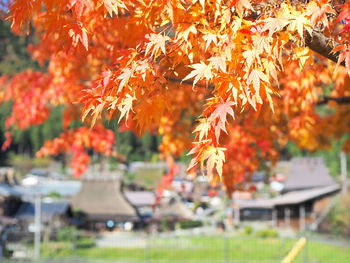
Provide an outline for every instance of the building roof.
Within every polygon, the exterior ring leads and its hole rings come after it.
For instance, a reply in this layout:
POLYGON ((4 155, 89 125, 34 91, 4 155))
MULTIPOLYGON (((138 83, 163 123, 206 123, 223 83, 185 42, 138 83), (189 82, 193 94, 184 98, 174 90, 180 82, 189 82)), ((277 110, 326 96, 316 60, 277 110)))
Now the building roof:
POLYGON ((67 180, 63 181, 50 180, 46 181, 41 181, 39 185, 34 186, 30 186, 14 185, 13 186, 6 184, 0 184, 0 196, 11 197, 9 196, 25 199, 27 200, 38 194, 38 192, 42 195, 47 195, 52 192, 56 192, 62 196, 68 197, 77 194, 81 186, 81 182, 79 181, 67 180))
POLYGON ((272 200, 270 199, 254 199, 252 200, 238 200, 236 201, 241 209, 249 208, 252 209, 272 209, 274 206, 274 204, 272 200))
POLYGON ((143 206, 152 206, 155 204, 156 200, 155 194, 151 191, 129 191, 124 193, 129 202, 134 206, 138 207, 143 206))
POLYGON ((154 214, 154 218, 156 219, 160 219, 166 217, 170 217, 183 220, 186 219, 187 220, 193 219, 194 215, 192 211, 178 198, 174 197, 170 197, 172 198, 164 198, 162 199, 158 208, 154 214))
POLYGON ((14 197, 21 198, 22 194, 22 192, 7 184, 0 184, 0 196, 9 197, 14 197))
POLYGON ((284 205, 297 204, 305 202, 309 200, 315 199, 322 196, 333 193, 339 190, 340 189, 339 185, 335 184, 333 184, 333 185, 304 190, 296 191, 292 191, 282 195, 276 197, 272 199, 272 201, 275 206, 284 205))
POLYGON ((333 184, 335 185, 328 186, 309 189, 296 191, 292 191, 270 199, 261 199, 245 200, 239 199, 235 201, 241 209, 248 209, 246 208, 255 209, 271 209, 276 206, 293 205, 299 204, 330 194, 337 192, 340 188, 338 184, 333 184))
POLYGON ((135 220, 137 219, 137 215, 136 211, 126 199, 121 191, 121 187, 120 180, 116 178, 105 178, 102 180, 97 177, 83 180, 81 190, 73 197, 71 202, 74 209, 79 209, 91 220, 108 220, 110 219, 118 221, 135 220))
POLYGON ((328 172, 328 170, 322 158, 293 158, 290 163, 290 170, 284 185, 283 192, 306 189, 311 188, 328 186, 335 185, 335 182, 328 172))
MULTIPOLYGON (((59 215, 63 215, 69 211, 70 207, 70 206, 68 202, 41 202, 41 216, 42 220, 46 221, 51 220, 54 216, 59 215)), ((15 218, 24 220, 33 219, 35 214, 35 204, 32 202, 23 202, 15 215, 15 218)))

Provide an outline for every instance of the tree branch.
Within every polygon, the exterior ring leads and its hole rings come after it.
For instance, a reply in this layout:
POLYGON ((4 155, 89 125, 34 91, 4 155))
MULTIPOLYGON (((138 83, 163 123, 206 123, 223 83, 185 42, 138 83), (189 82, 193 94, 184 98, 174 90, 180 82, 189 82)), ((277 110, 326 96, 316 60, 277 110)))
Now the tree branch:
MULTIPOLYGON (((314 30, 311 37, 308 33, 305 39, 305 44, 313 51, 319 54, 324 57, 329 59, 335 62, 336 63, 338 62, 339 52, 333 53, 331 53, 331 52, 335 46, 332 40, 323 34, 319 32, 314 30)), ((345 66, 344 60, 340 65, 345 66)))
POLYGON ((324 97, 323 98, 322 100, 317 102, 317 105, 321 105, 326 104, 330 101, 333 101, 339 104, 350 104, 350 96, 336 97, 326 97, 328 96, 324 97))
MULTIPOLYGON (((193 85, 193 81, 191 80, 181 80, 183 79, 173 77, 165 76, 165 79, 171 82, 176 82, 189 85, 193 85)), ((196 83, 194 86, 202 88, 206 88, 211 89, 211 90, 215 88, 214 84, 210 83, 209 83, 206 85, 200 83, 196 83)))

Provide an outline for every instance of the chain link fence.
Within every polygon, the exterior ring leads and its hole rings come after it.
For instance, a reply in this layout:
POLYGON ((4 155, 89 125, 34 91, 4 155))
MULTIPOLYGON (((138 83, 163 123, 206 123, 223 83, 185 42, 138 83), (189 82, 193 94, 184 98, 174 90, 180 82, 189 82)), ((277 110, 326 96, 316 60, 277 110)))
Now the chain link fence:
MULTIPOLYGON (((196 263, 255 263, 281 262, 292 248, 299 237, 291 238, 277 236, 270 229, 254 233, 245 233, 241 232, 209 234, 182 233, 181 235, 167 234, 160 234, 152 236, 141 233, 115 232, 107 232, 96 235, 76 231, 57 234, 56 237, 41 241, 41 257, 39 262, 46 263, 64 263, 68 262, 85 263, 120 263, 196 263)), ((335 243, 323 238, 316 241, 307 235, 307 242, 293 262, 298 263, 350 263, 350 242, 335 243)), ((12 258, 0 261, 6 263, 33 263, 33 242, 8 244, 12 258)))

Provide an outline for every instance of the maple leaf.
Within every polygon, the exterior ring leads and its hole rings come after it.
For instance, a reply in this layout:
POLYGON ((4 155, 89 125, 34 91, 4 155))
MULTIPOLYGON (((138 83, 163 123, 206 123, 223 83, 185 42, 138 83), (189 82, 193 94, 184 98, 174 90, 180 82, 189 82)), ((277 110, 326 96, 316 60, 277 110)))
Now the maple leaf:
POLYGON ((289 30, 293 32, 297 31, 299 35, 299 36, 303 41, 304 37, 304 29, 306 29, 310 36, 311 34, 312 36, 312 31, 313 29, 309 21, 304 14, 298 14, 300 15, 295 15, 295 16, 289 19, 288 28, 289 30))
POLYGON ((226 123, 227 115, 228 114, 232 116, 233 119, 234 117, 234 113, 232 108, 235 104, 234 102, 227 100, 226 102, 218 103, 218 105, 214 111, 211 116, 211 118, 219 118, 221 122, 225 124, 226 123))
POLYGON ((294 58, 297 59, 298 59, 300 68, 303 69, 307 61, 311 60, 311 58, 310 51, 308 47, 299 47, 294 49, 294 58))
POLYGON ((129 80, 133 75, 133 70, 129 68, 125 68, 121 71, 123 72, 116 78, 119 80, 121 80, 119 86, 118 85, 118 89, 117 93, 119 93, 128 82, 129 80))
POLYGON ((146 57, 147 55, 152 49, 151 56, 152 57, 153 57, 157 55, 159 50, 161 50, 164 55, 166 54, 165 46, 166 42, 167 41, 171 39, 167 36, 162 34, 156 34, 152 33, 145 36, 148 41, 146 44, 146 49, 145 53, 146 57))
POLYGON ((176 41, 178 41, 183 38, 187 43, 189 36, 190 32, 191 33, 195 35, 198 33, 198 32, 195 25, 193 24, 184 30, 177 32, 176 41))
POLYGON ((350 3, 348 2, 346 2, 346 3, 340 6, 341 10, 341 11, 336 20, 334 21, 337 23, 343 20, 345 20, 350 17, 350 3))
POLYGON ((193 70, 182 80, 184 81, 190 79, 194 77, 193 86, 194 87, 196 83, 200 80, 204 78, 207 80, 211 80, 213 76, 212 75, 212 70, 211 72, 212 66, 212 65, 210 62, 208 65, 201 61, 202 62, 195 64, 193 64, 189 67, 191 67, 195 70, 193 70))
POLYGON ((125 1, 119 0, 102 0, 105 7, 110 16, 112 17, 113 13, 114 12, 117 16, 119 12, 119 8, 120 9, 124 10, 123 9, 127 10, 127 8, 124 2, 125 1))
POLYGON ((205 39, 206 45, 205 49, 206 51, 212 42, 216 45, 217 43, 217 35, 215 34, 205 34, 203 37, 204 41, 205 39))
MULTIPOLYGON (((160 133, 163 139, 159 148, 163 156, 171 154, 178 158, 191 142, 190 133, 194 129, 194 146, 190 152, 193 156, 189 167, 199 164, 202 170, 207 167, 209 180, 216 185, 221 177, 229 195, 238 183, 242 182, 247 174, 258 169, 260 161, 275 161, 279 154, 274 145, 282 149, 290 138, 301 147, 315 150, 326 145, 321 136, 329 138, 350 132, 344 120, 350 119, 343 105, 329 103, 335 113, 327 115, 325 119, 312 117, 313 123, 306 116, 315 111, 316 100, 324 95, 323 85, 333 88, 331 96, 348 96, 350 57, 349 45, 350 7, 349 0, 340 6, 327 0, 289 1, 234 0, 227 1, 183 0, 71 0, 61 1, 11 0, 9 15, 13 30, 19 33, 24 25, 30 22, 39 41, 29 50, 34 59, 42 62, 49 61, 48 73, 11 75, 3 84, 1 80, 0 101, 13 101, 12 113, 6 122, 7 129, 19 128, 24 129, 43 122, 49 117, 51 107, 60 104, 66 106, 78 101, 82 104, 73 104, 78 114, 68 110, 64 112, 64 126, 81 116, 89 124, 96 125, 90 129, 86 127, 66 133, 47 144, 41 152, 54 154, 72 151, 74 174, 78 175, 86 168, 90 158, 85 149, 89 149, 109 155, 112 142, 108 133, 98 127, 108 115, 113 122, 115 110, 119 111, 116 121, 127 123, 128 130, 137 133, 137 129, 160 133), (338 64, 345 64, 346 68, 337 68, 337 72, 333 75, 334 67, 317 58, 313 63, 306 63, 309 56, 304 37, 316 27, 338 45, 333 51, 338 58, 338 64), (201 81, 212 82, 213 88, 205 88, 201 81), (334 30, 323 30, 334 20, 334 30), (275 109, 275 114, 271 116, 271 111, 264 103, 275 109), (229 120, 229 116, 239 118, 239 122, 229 120), (336 19, 332 7, 340 13, 336 19), (276 94, 278 84, 284 87, 276 94), (198 122, 193 122, 195 116, 201 116, 198 122), (294 121, 296 116, 300 116, 301 121, 294 121), (203 109, 208 97, 212 98, 203 109), (230 165, 224 166, 225 157, 230 165), (127 8, 131 9, 122 16, 127 8)), ((163 177, 163 185, 168 185, 172 177, 163 177)))
POLYGON ((344 49, 339 55, 338 61, 337 64, 337 68, 341 62, 342 63, 345 59, 345 66, 350 77, 350 49, 348 48, 344 49))
POLYGON ((271 17, 264 20, 264 27, 262 28, 262 32, 267 31, 269 32, 269 37, 271 38, 274 33, 280 31, 288 24, 288 20, 285 18, 273 18, 271 17))
POLYGON ((91 9, 92 7, 91 2, 88 0, 69 0, 67 4, 68 11, 74 7, 74 11, 77 16, 77 17, 81 17, 81 16, 83 12, 84 8, 88 8, 91 9))
POLYGON ((93 109, 91 115, 92 113, 93 117, 91 122, 91 126, 92 128, 95 124, 98 117, 102 115, 101 114, 103 110, 106 103, 104 100, 103 102, 102 102, 95 107, 93 109))
POLYGON ((216 57, 212 57, 207 60, 210 61, 214 69, 219 70, 219 68, 222 72, 226 73, 226 59, 224 57, 220 56, 214 56, 216 57))
POLYGON ((235 7, 239 16, 242 17, 244 9, 244 8, 249 10, 253 9, 253 8, 249 0, 232 0, 229 6, 229 8, 235 7))
POLYGON ((198 141, 200 142, 209 135, 208 134, 208 133, 211 127, 211 122, 206 118, 202 118, 204 119, 199 119, 200 125, 199 123, 193 132, 196 133, 200 132, 199 133, 198 141))
POLYGON ((254 69, 250 72, 248 79, 247 78, 247 83, 248 85, 252 83, 255 90, 258 95, 260 88, 260 84, 261 80, 267 82, 268 84, 269 80, 268 78, 262 71, 254 69))
POLYGON ((88 50, 88 43, 87 30, 83 27, 81 23, 74 23, 76 24, 72 24, 71 27, 68 32, 69 35, 72 39, 72 43, 73 47, 76 47, 79 41, 80 41, 86 50, 88 50))
POLYGON ((18 33, 22 30, 21 29, 22 25, 25 21, 27 29, 27 34, 29 34, 29 25, 30 21, 31 13, 35 7, 36 1, 20 0, 16 1, 8 1, 3 3, 10 3, 9 11, 10 13, 9 19, 12 19, 12 22, 11 26, 12 30, 13 30, 18 33))
POLYGON ((312 26, 315 27, 320 21, 324 26, 324 27, 328 28, 328 22, 327 13, 330 14, 336 14, 336 13, 332 8, 329 3, 329 0, 323 0, 319 1, 310 1, 307 7, 306 15, 310 17, 310 21, 312 26))
POLYGON ((131 94, 127 94, 125 98, 119 103, 118 108, 121 114, 120 115, 119 119, 118 120, 118 124, 125 115, 125 119, 128 119, 130 109, 131 111, 132 109, 133 101, 137 99, 135 97, 130 95, 131 94))
POLYGON ((226 149, 221 147, 217 147, 209 146, 203 153, 202 160, 206 160, 207 158, 207 166, 206 164, 207 172, 208 176, 212 176, 213 172, 213 169, 216 168, 216 170, 221 180, 222 178, 222 170, 223 164, 225 161, 225 156, 224 152, 226 149))

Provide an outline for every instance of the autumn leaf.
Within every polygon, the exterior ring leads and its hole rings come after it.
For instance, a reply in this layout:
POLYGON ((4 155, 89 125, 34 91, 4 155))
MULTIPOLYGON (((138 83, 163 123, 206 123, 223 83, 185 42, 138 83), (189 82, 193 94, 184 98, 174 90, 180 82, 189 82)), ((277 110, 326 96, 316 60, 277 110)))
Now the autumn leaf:
POLYGON ((193 132, 194 133, 199 133, 198 137, 198 141, 200 142, 209 135, 208 134, 208 133, 211 127, 211 123, 208 119, 204 118, 197 120, 201 123, 197 125, 197 126, 193 132))
POLYGON ((330 5, 328 0, 322 0, 320 1, 310 1, 307 7, 306 14, 308 16, 310 16, 310 21, 312 26, 315 27, 320 21, 323 26, 327 28, 329 27, 327 14, 331 14, 335 15, 336 13, 330 5))
POLYGON ((264 27, 262 28, 262 32, 267 31, 269 32, 269 37, 271 38, 274 33, 280 31, 288 24, 288 20, 285 18, 273 18, 271 17, 264 20, 264 27))
POLYGON ((124 68, 122 71, 122 73, 116 78, 121 81, 120 82, 119 84, 117 93, 121 92, 121 91, 127 84, 129 80, 133 75, 133 73, 132 69, 128 68, 124 68))
POLYGON ((81 24, 77 23, 78 24, 72 24, 71 27, 68 32, 70 38, 71 36, 72 40, 72 46, 75 47, 76 47, 79 41, 80 41, 86 50, 88 50, 88 42, 87 31, 81 24))
POLYGON ((213 76, 212 73, 211 68, 212 70, 212 65, 210 62, 208 65, 201 61, 202 62, 195 64, 193 64, 189 67, 191 67, 195 70, 193 70, 182 80, 184 81, 189 79, 194 78, 193 84, 193 88, 195 86, 198 81, 204 78, 207 80, 211 80, 213 76))
POLYGON ((207 50, 211 43, 217 44, 217 35, 215 34, 205 34, 203 37, 204 41, 205 39, 206 45, 205 50, 207 50))
MULTIPOLYGON (((314 150, 323 149, 330 145, 330 140, 350 133, 346 120, 350 118, 348 108, 343 99, 349 96, 350 40, 350 5, 348 1, 341 5, 336 0, 289 1, 233 0, 227 1, 181 0, 141 1, 127 0, 77 0, 57 1, 11 0, 7 19, 12 23, 12 30, 20 34, 30 22, 33 34, 38 41, 29 47, 29 55, 44 66, 38 71, 28 70, 17 74, 12 72, 5 78, 1 78, 0 97, 1 102, 11 101, 11 113, 5 124, 8 133, 43 123, 50 117, 52 107, 65 106, 62 122, 66 129, 62 135, 47 143, 39 153, 43 155, 70 153, 73 159, 74 175, 79 175, 88 167, 90 150, 107 155, 111 154, 112 137, 101 125, 106 119, 120 123, 120 130, 127 130, 139 135, 146 131, 161 138, 159 149, 160 158, 171 155, 176 159, 193 146, 190 152, 193 156, 189 167, 199 166, 208 171, 208 179, 215 186, 221 180, 229 196, 245 179, 246 175, 259 169, 261 162, 276 162, 280 152, 290 140, 303 149, 314 150), (331 42, 336 45, 330 58, 337 61, 337 68, 319 55, 328 56, 331 42), (83 127, 71 130, 68 123, 83 119, 83 127), (321 115, 317 109, 319 103, 330 109, 326 115, 321 115), (312 32, 330 40, 318 42, 316 37, 305 37, 312 32)), ((164 184, 169 185, 171 177, 164 177, 164 184)))
POLYGON ((229 8, 235 7, 239 16, 242 17, 244 9, 249 9, 247 10, 253 9, 252 4, 251 6, 250 0, 232 0, 229 6, 229 8))
POLYGON ((214 56, 216 57, 212 57, 207 60, 210 61, 214 69, 218 70, 217 71, 221 70, 222 72, 226 73, 226 59, 224 57, 220 56, 214 56))
POLYGON ((127 8, 124 2, 125 1, 117 0, 103 0, 103 3, 109 15, 112 17, 114 12, 117 16, 119 14, 119 10, 127 10, 127 8))
POLYGON ((120 112, 120 116, 118 120, 118 124, 124 116, 127 120, 129 115, 130 110, 132 110, 133 101, 137 99, 135 97, 130 95, 131 94, 127 94, 125 98, 123 99, 122 100, 120 104, 119 102, 118 108, 120 112))
POLYGON ((169 37, 162 34, 156 34, 152 33, 145 36, 148 41, 146 44, 145 56, 146 55, 151 51, 151 57, 153 57, 157 56, 159 49, 165 56, 166 52, 165 48, 166 42, 167 41, 171 39, 169 37))
POLYGON ((232 116, 233 119, 234 117, 234 113, 232 107, 236 104, 233 102, 228 100, 226 101, 218 104, 218 105, 214 111, 211 116, 213 118, 219 118, 221 122, 225 124, 226 123, 227 115, 228 114, 232 116))

